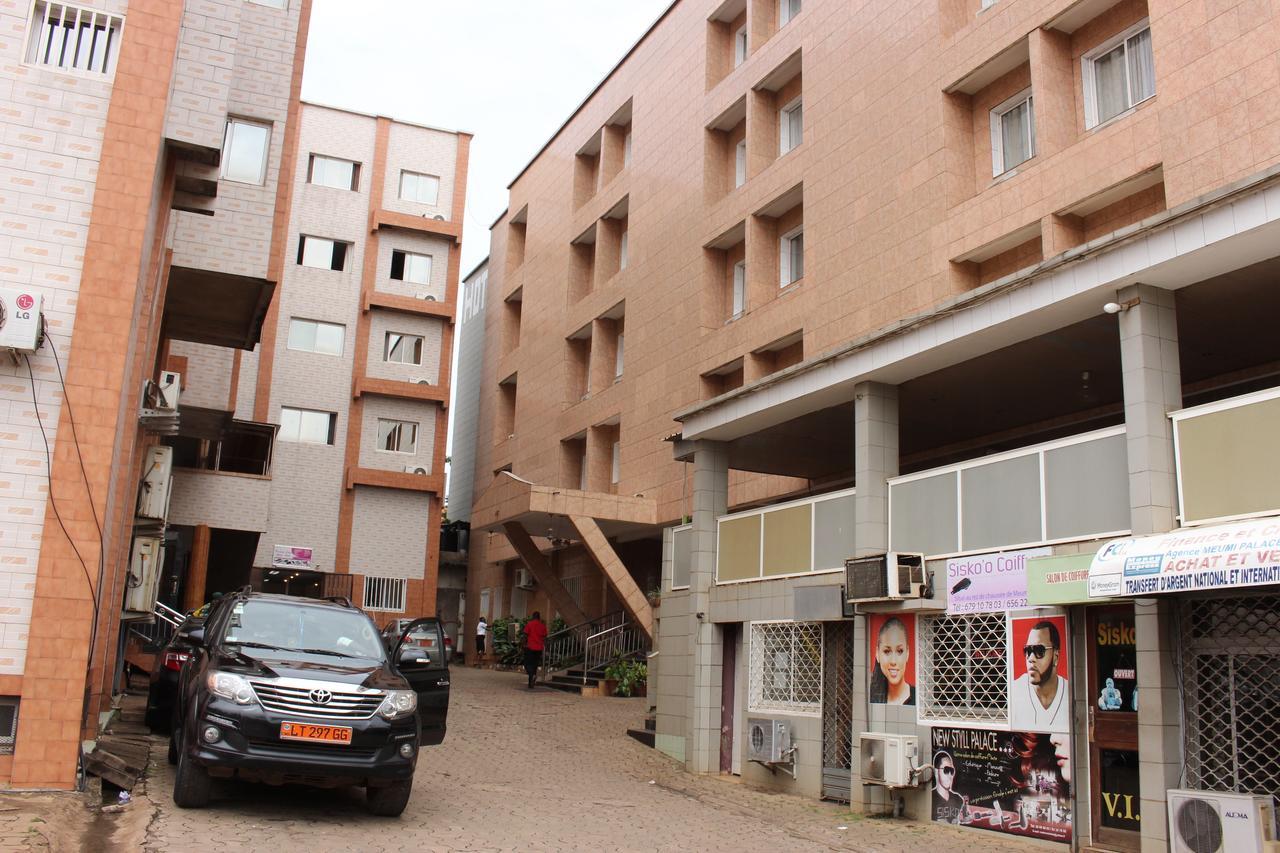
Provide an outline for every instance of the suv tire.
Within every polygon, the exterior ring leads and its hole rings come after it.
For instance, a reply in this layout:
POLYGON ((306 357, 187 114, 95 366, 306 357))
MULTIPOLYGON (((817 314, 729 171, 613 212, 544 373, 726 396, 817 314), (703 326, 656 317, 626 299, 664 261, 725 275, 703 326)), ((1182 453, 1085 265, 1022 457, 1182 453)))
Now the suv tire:
POLYGON ((207 805, 210 797, 212 781, 206 769, 189 758, 186 751, 179 744, 177 766, 173 792, 173 802, 180 808, 201 808, 207 805))
POLYGON ((412 780, 405 780, 392 783, 386 786, 366 788, 366 805, 369 812, 375 816, 396 817, 401 815, 406 807, 410 797, 412 788, 412 780))

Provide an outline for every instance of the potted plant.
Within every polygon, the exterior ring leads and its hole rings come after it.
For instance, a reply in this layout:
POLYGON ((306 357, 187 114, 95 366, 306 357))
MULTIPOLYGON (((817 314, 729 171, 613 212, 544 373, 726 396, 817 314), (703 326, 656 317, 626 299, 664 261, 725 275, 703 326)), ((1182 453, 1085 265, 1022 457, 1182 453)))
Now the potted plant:
POLYGON ((655 608, 659 607, 661 599, 661 589, 655 587, 647 592, 646 597, 651 607, 655 608))
POLYGON ((624 697, 641 696, 646 695, 647 665, 643 662, 617 657, 605 668, 604 675, 606 691, 611 695, 624 697))

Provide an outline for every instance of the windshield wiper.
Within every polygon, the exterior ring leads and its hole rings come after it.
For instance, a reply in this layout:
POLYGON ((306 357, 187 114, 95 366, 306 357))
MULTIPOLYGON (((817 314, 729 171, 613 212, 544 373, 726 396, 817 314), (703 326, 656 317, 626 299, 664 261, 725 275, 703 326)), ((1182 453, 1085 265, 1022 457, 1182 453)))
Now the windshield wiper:
POLYGON ((282 651, 294 651, 291 649, 269 644, 250 641, 227 641, 227 645, 232 645, 244 647, 282 651))
POLYGON ((296 649, 295 651, 312 654, 335 656, 345 658, 359 658, 364 656, 350 654, 333 650, 310 648, 304 648, 302 649, 296 649))

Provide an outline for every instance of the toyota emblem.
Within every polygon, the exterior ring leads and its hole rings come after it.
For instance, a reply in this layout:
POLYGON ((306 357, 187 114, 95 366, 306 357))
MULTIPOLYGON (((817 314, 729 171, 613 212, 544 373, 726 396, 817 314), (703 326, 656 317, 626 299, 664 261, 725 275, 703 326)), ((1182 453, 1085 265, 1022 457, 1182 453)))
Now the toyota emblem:
POLYGON ((309 695, 312 702, 318 705, 326 705, 330 702, 332 695, 330 691, 322 689, 315 689, 310 691, 309 695))

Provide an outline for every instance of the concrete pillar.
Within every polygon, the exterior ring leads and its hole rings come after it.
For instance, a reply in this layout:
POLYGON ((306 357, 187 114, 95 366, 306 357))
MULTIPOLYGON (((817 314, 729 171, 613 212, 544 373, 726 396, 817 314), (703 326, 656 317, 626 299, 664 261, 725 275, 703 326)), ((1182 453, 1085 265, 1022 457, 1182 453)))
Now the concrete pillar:
MULTIPOLYGON (((1167 413, 1181 407, 1181 384, 1174 293, 1145 285, 1134 285, 1118 292, 1117 297, 1125 309, 1118 315, 1125 405, 1131 522, 1134 535, 1160 533, 1176 527, 1176 484, 1172 429, 1167 413)), ((1164 791, 1178 785, 1182 763, 1179 690, 1172 661, 1176 646, 1173 632, 1175 597, 1135 600, 1135 622, 1137 653, 1137 685, 1141 713, 1138 726, 1142 820, 1141 845, 1143 852, 1168 850, 1164 791)))
POLYGON ((192 546, 183 598, 183 610, 188 611, 196 609, 204 603, 204 596, 207 579, 208 560, 211 537, 211 528, 207 525, 197 525, 194 529, 192 546))
POLYGON ((728 480, 728 451, 722 443, 699 442, 694 452, 692 557, 689 604, 690 668, 691 682, 686 711, 687 728, 685 751, 686 768, 693 772, 713 773, 718 771, 720 743, 722 664, 722 633, 708 618, 711 589, 715 582, 717 519, 727 512, 728 480))

